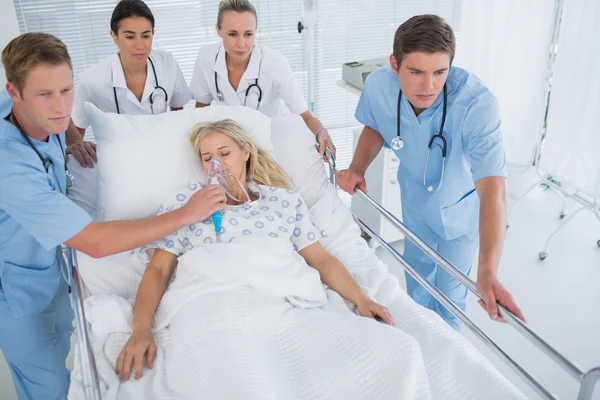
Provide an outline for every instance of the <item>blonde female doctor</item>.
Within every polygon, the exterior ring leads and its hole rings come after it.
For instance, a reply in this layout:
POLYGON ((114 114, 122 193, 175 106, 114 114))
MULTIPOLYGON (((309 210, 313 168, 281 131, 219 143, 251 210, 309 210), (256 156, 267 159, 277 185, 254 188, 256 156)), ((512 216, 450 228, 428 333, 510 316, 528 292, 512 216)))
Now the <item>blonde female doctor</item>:
POLYGON ((203 47, 199 52, 190 85, 190 90, 197 107, 206 107, 213 101, 218 104, 233 105, 242 105, 257 109, 269 117, 290 112, 301 115, 310 130, 315 134, 320 153, 324 154, 326 146, 335 153, 335 148, 327 131, 320 121, 311 114, 299 88, 294 80, 290 66, 284 56, 270 49, 255 45, 255 35, 257 24, 257 12, 249 0, 223 0, 219 5, 216 29, 218 34, 222 39, 222 43, 203 47))

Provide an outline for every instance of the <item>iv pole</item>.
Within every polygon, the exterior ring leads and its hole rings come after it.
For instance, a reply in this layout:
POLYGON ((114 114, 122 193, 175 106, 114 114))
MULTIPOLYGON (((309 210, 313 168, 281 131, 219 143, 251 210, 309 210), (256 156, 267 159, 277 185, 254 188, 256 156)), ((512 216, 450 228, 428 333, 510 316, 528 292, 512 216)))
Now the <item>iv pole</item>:
POLYGON ((303 0, 302 11, 302 20, 298 22, 298 33, 301 34, 306 30, 306 36, 304 42, 305 58, 307 61, 307 98, 310 112, 314 113, 314 33, 314 29, 317 19, 317 0, 303 0))

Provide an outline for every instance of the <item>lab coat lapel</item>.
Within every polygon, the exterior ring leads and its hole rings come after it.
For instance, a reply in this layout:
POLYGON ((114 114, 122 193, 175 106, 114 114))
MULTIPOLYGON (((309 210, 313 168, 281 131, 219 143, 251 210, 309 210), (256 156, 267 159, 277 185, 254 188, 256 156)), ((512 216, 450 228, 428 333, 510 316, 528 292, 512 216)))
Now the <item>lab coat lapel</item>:
MULTIPOLYGON (((139 108, 143 109, 142 104, 128 88, 127 86, 125 77, 122 65, 120 59, 119 54, 115 53, 112 59, 112 75, 113 87, 116 88, 117 96, 119 100, 120 109, 121 113, 123 110, 122 99, 123 91, 125 91, 127 99, 130 103, 137 105, 139 108)), ((148 77, 146 80, 146 85, 142 99, 142 103, 146 96, 147 89, 148 83, 148 77)), ((152 68, 149 66, 148 64, 148 68, 152 68)), ((148 71, 151 73, 151 70, 148 71)))
POLYGON ((225 57, 225 49, 221 46, 215 62, 215 71, 217 74, 218 86, 223 95, 225 103, 228 105, 240 105, 242 104, 237 94, 231 85, 229 81, 228 74, 225 57))
POLYGON ((255 46, 251 54, 249 62, 247 67, 242 77, 238 86, 237 93, 245 95, 247 88, 256 81, 259 77, 259 67, 262 55, 261 50, 258 46, 255 46))
MULTIPOLYGON (((142 97, 141 103, 143 104, 150 96, 153 92, 155 87, 158 85, 154 78, 154 71, 151 63, 149 59, 147 61, 147 74, 144 91, 142 97)), ((157 61, 153 60, 155 64, 154 63, 156 69, 156 62, 157 61)), ((160 72, 156 71, 157 77, 160 72)))

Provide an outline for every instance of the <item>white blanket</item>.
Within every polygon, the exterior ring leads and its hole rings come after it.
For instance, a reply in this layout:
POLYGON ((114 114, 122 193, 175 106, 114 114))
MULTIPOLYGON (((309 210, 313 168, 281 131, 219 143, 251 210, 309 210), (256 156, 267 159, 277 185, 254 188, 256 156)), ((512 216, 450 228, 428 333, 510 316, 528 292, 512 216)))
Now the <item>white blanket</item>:
POLYGON ((252 243, 215 245, 194 249, 182 257, 175 280, 168 289, 155 316, 155 331, 159 351, 155 366, 139 380, 121 384, 114 371, 116 358, 127 338, 132 316, 131 306, 119 297, 97 296, 88 299, 86 306, 94 340, 93 345, 105 399, 159 399, 170 398, 193 399, 373 399, 430 399, 429 385, 421 352, 416 340, 396 329, 351 313, 338 295, 330 293, 335 300, 329 302, 318 276, 290 246, 274 245, 279 239, 258 241, 254 239, 252 243))
POLYGON ((179 270, 185 274, 193 277, 210 278, 212 287, 217 282, 229 283, 234 282, 251 286, 259 293, 279 298, 284 298, 296 306, 306 308, 323 306, 327 301, 325 288, 320 279, 319 272, 308 266, 304 260, 294 249, 291 242, 284 238, 258 238, 254 236, 243 236, 236 239, 235 244, 229 243, 216 243, 209 246, 195 248, 179 258, 179 270))
MULTIPOLYGON (((87 318, 91 325, 93 348, 101 380, 102 399, 201 399, 406 399, 419 398, 450 399, 518 399, 525 398, 465 338, 448 327, 436 314, 417 305, 401 289, 396 278, 390 275, 361 238, 348 210, 337 203, 336 197, 324 196, 311 211, 319 229, 328 229, 329 235, 324 241, 325 247, 345 264, 367 293, 389 309, 396 323, 396 329, 353 315, 340 297, 328 289, 328 304, 319 308, 300 308, 283 299, 282 292, 269 292, 270 280, 261 281, 270 266, 263 266, 262 275, 253 276, 251 270, 241 271, 237 283, 214 275, 210 280, 201 276, 212 268, 209 264, 182 263, 156 315, 155 323, 158 357, 152 370, 145 370, 142 379, 122 384, 114 372, 115 360, 129 336, 133 307, 124 299, 114 296, 94 296, 86 300, 87 318), (240 280, 254 279, 245 286, 240 280)), ((69 399, 84 399, 77 353, 69 399)), ((315 295, 322 287, 307 285, 302 293, 297 292, 284 297, 302 299, 315 295)), ((295 273, 279 272, 281 282, 295 273)), ((247 265, 257 265, 246 258, 247 265)), ((240 267, 227 264, 227 269, 240 267)))

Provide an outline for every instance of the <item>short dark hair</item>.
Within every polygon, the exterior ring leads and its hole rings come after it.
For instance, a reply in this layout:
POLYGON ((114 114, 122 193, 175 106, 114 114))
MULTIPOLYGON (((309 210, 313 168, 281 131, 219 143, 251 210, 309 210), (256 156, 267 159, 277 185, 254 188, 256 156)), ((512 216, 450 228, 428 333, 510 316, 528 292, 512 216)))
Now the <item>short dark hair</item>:
POLYGON ((399 67, 404 55, 413 52, 423 52, 430 53, 443 52, 449 54, 451 64, 455 55, 456 45, 455 37, 452 29, 448 23, 442 18, 436 15, 427 14, 412 17, 399 26, 395 34, 393 46, 393 54, 399 67))
POLYGON ((141 0, 121 0, 117 5, 113 11, 110 22, 111 31, 118 35, 118 30, 120 26, 120 22, 124 19, 134 17, 143 17, 150 21, 153 31, 155 26, 155 19, 149 7, 141 0))
POLYGON ((6 77, 7 81, 15 85, 21 95, 28 74, 40 64, 45 64, 55 66, 66 64, 72 69, 72 62, 66 46, 61 40, 51 34, 34 32, 36 33, 25 33, 10 41, 4 49, 3 48, 1 59, 5 69, 6 77))

